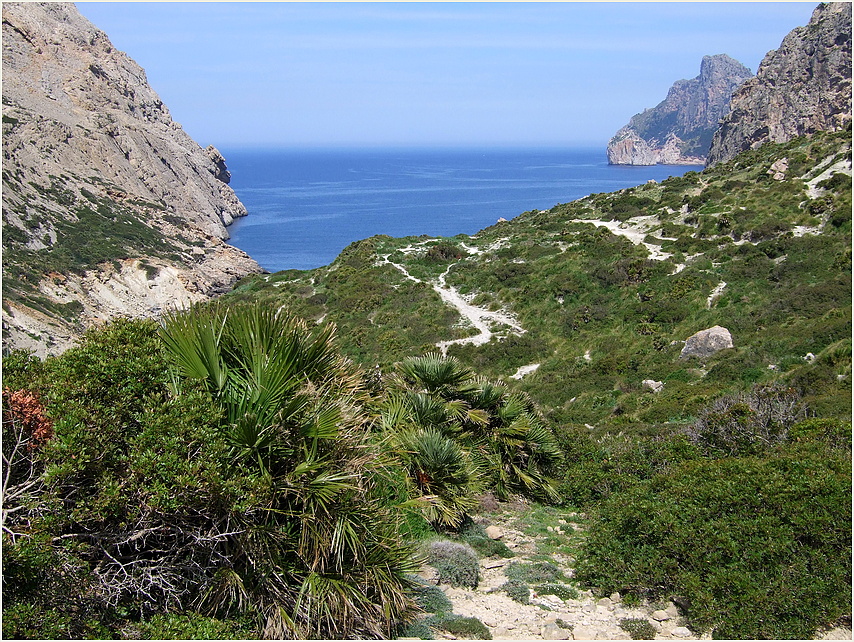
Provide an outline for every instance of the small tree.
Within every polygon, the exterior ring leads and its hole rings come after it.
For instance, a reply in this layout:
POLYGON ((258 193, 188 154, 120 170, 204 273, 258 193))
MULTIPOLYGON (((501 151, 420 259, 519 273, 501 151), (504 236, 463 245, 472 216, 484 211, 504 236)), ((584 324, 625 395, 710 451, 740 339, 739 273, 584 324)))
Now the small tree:
POLYGON ((695 423, 689 430, 689 438, 710 455, 723 456, 738 456, 756 454, 788 439, 788 431, 806 412, 795 389, 776 385, 756 385, 749 394, 740 393, 722 397, 703 410, 695 423))

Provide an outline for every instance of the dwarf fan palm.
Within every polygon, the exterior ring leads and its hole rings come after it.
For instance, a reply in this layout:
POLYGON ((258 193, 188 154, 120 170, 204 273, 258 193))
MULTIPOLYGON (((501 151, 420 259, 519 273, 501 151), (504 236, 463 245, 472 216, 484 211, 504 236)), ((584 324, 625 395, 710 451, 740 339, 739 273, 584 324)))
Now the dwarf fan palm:
POLYGON ((514 491, 554 500, 557 494, 546 476, 546 471, 560 459, 560 452, 554 437, 542 421, 534 405, 526 395, 510 392, 506 385, 476 378, 471 370, 452 357, 443 357, 435 352, 419 357, 409 358, 398 365, 397 385, 405 389, 410 398, 419 394, 418 404, 412 404, 420 410, 431 408, 437 412, 417 412, 418 424, 442 429, 447 435, 456 437, 471 453, 499 496, 506 497, 514 491), (438 403, 441 399, 443 412, 438 412, 438 403))
POLYGON ((298 638, 388 636, 396 622, 407 618, 413 605, 407 596, 407 573, 415 569, 410 549, 398 542, 396 523, 397 518, 374 490, 383 465, 368 447, 366 396, 356 369, 335 350, 332 326, 310 330, 303 322, 257 304, 250 306, 205 305, 164 319, 160 334, 173 360, 173 387, 175 392, 201 384, 224 411, 223 435, 232 448, 231 475, 253 490, 235 519, 243 525, 223 544, 229 548, 230 568, 216 569, 199 595, 198 606, 212 613, 252 607, 266 618, 265 636, 298 638))

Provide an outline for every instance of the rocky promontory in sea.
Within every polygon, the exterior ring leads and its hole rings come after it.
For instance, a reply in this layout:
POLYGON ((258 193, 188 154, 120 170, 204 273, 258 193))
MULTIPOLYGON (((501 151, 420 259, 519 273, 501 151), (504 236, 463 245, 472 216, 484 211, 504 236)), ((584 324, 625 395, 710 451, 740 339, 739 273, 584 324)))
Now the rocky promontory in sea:
POLYGON ((715 134, 708 157, 708 166, 731 159, 741 152, 758 147, 766 142, 784 143, 798 136, 821 131, 839 131, 851 125, 852 30, 851 23, 852 8, 849 2, 821 3, 814 11, 810 21, 806 26, 796 28, 785 37, 779 48, 768 53, 760 65, 756 76, 743 84, 733 96, 729 112, 715 134))
POLYGON ((733 91, 752 76, 751 71, 734 59, 724 54, 703 57, 699 76, 693 79, 675 81, 663 102, 632 117, 627 125, 620 129, 607 144, 608 163, 616 165, 703 164, 714 133, 721 118, 726 114, 733 91))
POLYGON ((251 257, 224 242, 229 236, 225 227, 247 212, 231 188, 224 158, 213 146, 203 149, 171 117, 169 111, 147 81, 144 71, 76 10, 72 3, 3 3, 3 345, 30 348, 41 354, 61 352, 88 327, 117 315, 152 316, 169 307, 185 305, 227 291, 238 278, 261 270, 251 257))

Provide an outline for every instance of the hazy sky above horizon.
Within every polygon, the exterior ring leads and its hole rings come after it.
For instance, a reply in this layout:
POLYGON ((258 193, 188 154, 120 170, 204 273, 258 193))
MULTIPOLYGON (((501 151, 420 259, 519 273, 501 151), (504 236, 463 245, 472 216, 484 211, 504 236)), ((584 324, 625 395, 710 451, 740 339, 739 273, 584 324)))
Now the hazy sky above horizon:
POLYGON ((726 53, 756 72, 761 60, 792 29, 807 23, 817 2, 505 3, 345 3, 77 2, 79 10, 142 67, 174 118, 200 145, 237 146, 466 145, 602 145, 635 114, 662 101, 674 80, 697 77, 703 55, 726 53))

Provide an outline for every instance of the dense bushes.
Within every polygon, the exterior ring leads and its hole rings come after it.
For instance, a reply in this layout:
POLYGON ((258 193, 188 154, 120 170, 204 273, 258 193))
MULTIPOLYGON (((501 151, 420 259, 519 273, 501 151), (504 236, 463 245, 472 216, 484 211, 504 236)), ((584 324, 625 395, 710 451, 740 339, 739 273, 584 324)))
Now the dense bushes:
POLYGON ((687 616, 697 631, 713 628, 716 637, 735 639, 766 638, 810 638, 818 627, 850 612, 850 568, 851 485, 849 456, 828 457, 826 452, 797 443, 766 458, 753 457, 688 462, 609 499, 601 506, 586 543, 586 555, 577 569, 577 576, 607 592, 616 591, 651 598, 683 596, 689 605, 687 616))
POLYGON ((750 394, 738 394, 724 396, 702 411, 690 431, 691 439, 709 456, 737 456, 762 453, 772 446, 788 440, 788 429, 806 412, 795 389, 776 386, 756 386, 750 394))
MULTIPOLYGON (((119 321, 89 335, 80 347, 42 363, 18 355, 5 363, 6 384, 37 392, 54 424, 55 435, 37 450, 38 468, 13 459, 13 452, 4 450, 4 459, 31 478, 15 481, 18 492, 4 494, 4 637, 111 637, 133 629, 146 637, 172 636, 175 631, 256 637, 340 637, 388 635, 413 612, 408 573, 415 570, 411 549, 399 539, 400 516, 383 497, 384 462, 367 450, 368 431, 359 378, 335 352, 327 331, 310 332, 298 323, 258 310, 201 310, 166 324, 182 370, 165 360, 154 323, 119 321)), ((23 423, 4 421, 4 448, 9 430, 23 423)), ((5 414, 12 413, 11 397, 4 397, 5 414)))

